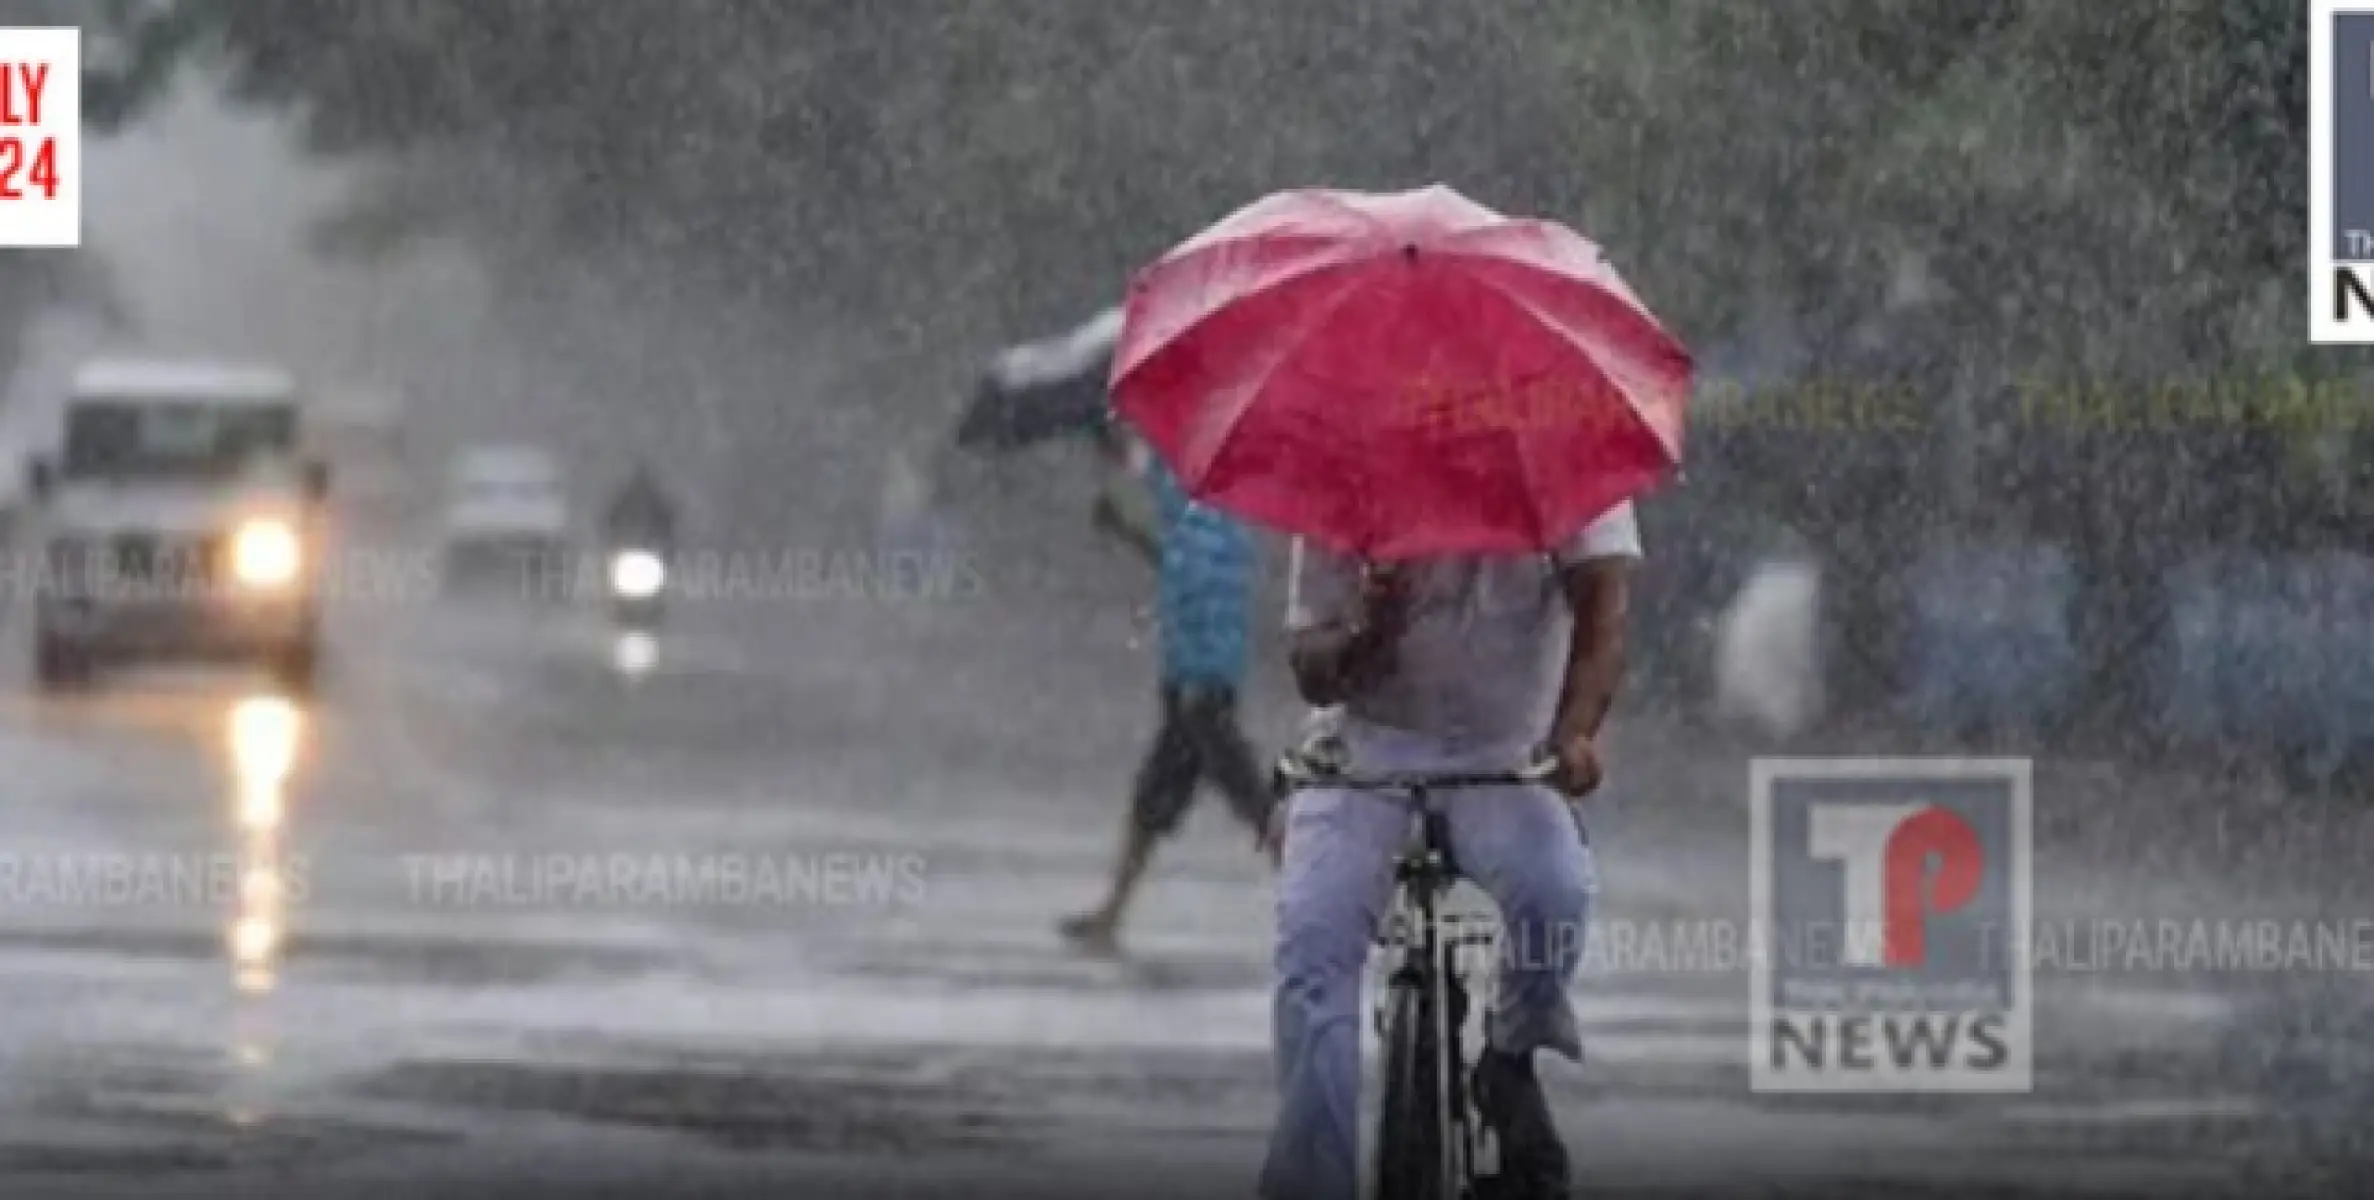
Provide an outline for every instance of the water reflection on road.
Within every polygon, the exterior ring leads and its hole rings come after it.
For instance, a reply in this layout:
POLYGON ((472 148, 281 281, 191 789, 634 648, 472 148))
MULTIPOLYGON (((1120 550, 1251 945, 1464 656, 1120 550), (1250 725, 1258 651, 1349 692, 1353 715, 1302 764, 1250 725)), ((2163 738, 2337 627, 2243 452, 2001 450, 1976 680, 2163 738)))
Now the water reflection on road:
POLYGON ((617 634, 612 644, 612 664, 615 671, 630 680, 640 679, 650 674, 658 665, 659 651, 657 639, 650 633, 628 629, 617 634))
POLYGON ((292 888, 285 851, 289 784, 304 748, 307 724, 304 710, 286 697, 258 693, 241 698, 229 710, 227 740, 239 869, 236 901, 226 929, 226 947, 239 999, 234 1005, 231 1050, 238 1086, 227 1115, 236 1124, 251 1124, 263 1118, 257 1100, 274 1054, 269 996, 277 987, 292 888))

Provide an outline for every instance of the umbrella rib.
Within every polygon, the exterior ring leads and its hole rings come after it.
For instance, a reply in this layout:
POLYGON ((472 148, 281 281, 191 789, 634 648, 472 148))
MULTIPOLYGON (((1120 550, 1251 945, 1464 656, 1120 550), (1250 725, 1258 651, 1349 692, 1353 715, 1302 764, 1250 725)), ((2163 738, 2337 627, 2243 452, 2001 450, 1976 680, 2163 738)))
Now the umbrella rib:
POLYGON ((1333 253, 1316 256, 1317 261, 1286 268, 1277 277, 1266 280, 1260 289, 1240 289, 1231 297, 1197 314, 1193 320, 1182 321, 1164 338, 1137 351, 1135 359, 1122 369, 1117 355, 1114 365, 1124 372, 1134 370, 1166 351, 1199 326, 1250 296, 1297 283, 1324 272, 1358 265, 1365 260, 1352 254, 1342 242, 1329 239, 1312 239, 1333 253))
MULTIPOLYGON (((1324 325, 1333 319, 1349 301, 1361 280, 1356 276, 1342 282, 1299 330, 1292 334, 1262 368, 1258 376, 1265 383, 1281 367, 1307 346, 1324 325)), ((1256 385, 1239 396, 1210 441, 1212 451, 1198 467, 1197 476, 1199 480, 1207 478, 1223 447, 1229 443, 1229 436, 1258 398, 1263 387, 1256 385)), ((1360 264, 1356 261, 1336 264, 1305 273, 1296 279, 1306 280, 1328 269, 1345 269, 1360 264)))
MULTIPOLYGON (((1530 260, 1510 257, 1495 246, 1468 241, 1444 246, 1437 253, 1437 257, 1461 264, 1470 276, 1506 294, 1507 290, 1484 274, 1484 269, 1492 266, 1507 267, 1530 273, 1543 273, 1602 293, 1619 301, 1632 318, 1669 340, 1672 335, 1624 280, 1593 248, 1592 270, 1587 272, 1547 266, 1530 260)), ((1552 319, 1513 294, 1512 299, 1546 321, 1552 319)), ((1551 231, 1559 230, 1556 225, 1544 225, 1551 231)), ((1564 322, 1552 322, 1564 328, 1564 322)))
MULTIPOLYGON (((1547 550, 1555 550, 1549 545, 1551 521, 1542 508, 1541 499, 1546 494, 1533 456, 1527 453, 1525 440, 1518 436, 1518 430, 1504 426, 1497 431, 1509 450, 1523 483, 1527 510, 1533 526, 1533 539, 1547 550)), ((1556 322, 1536 307, 1470 266, 1461 272, 1503 303, 1552 327, 1564 328, 1563 323, 1556 322)), ((1608 373, 1593 357, 1585 355, 1585 364, 1606 379, 1608 373)), ((1623 392, 1619 384, 1615 390, 1623 392)))
MULTIPOLYGON (((1606 339, 1560 319, 1512 291, 1483 271, 1476 269, 1475 264, 1489 256, 1471 255, 1450 257, 1463 260, 1463 274, 1504 300, 1545 325, 1565 332, 1594 353, 1589 356, 1594 368, 1633 403, 1639 402, 1603 362, 1621 362, 1625 355, 1606 352, 1610 349, 1606 339)), ((1661 340, 1671 341, 1671 335, 1628 303, 1621 308, 1631 313, 1661 340)), ((1642 424, 1671 453, 1678 450, 1652 422, 1643 417, 1642 424)))
POLYGON ((1473 263, 1501 264, 1537 272, 1547 272, 1567 280, 1606 291, 1622 299, 1653 324, 1662 325, 1609 262, 1598 245, 1553 222, 1537 220, 1512 220, 1500 225, 1454 235, 1437 248, 1437 256, 1473 263), (1536 254, 1512 256, 1509 248, 1498 243, 1509 234, 1520 231, 1533 233, 1557 245, 1549 259, 1536 254))
POLYGON ((1546 550, 1555 550, 1549 543, 1549 521, 1542 509, 1541 499, 1545 493, 1532 455, 1527 453, 1524 441, 1516 435, 1518 431, 1504 427, 1501 431, 1502 438, 1508 445, 1524 488, 1527 510, 1533 526, 1532 539, 1546 550))

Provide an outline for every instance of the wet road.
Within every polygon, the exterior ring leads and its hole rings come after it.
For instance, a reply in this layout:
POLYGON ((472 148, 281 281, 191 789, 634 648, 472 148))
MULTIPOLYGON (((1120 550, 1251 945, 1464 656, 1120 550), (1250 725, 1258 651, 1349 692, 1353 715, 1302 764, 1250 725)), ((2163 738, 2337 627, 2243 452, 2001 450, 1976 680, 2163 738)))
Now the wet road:
MULTIPOLYGON (((963 602, 875 599, 726 606, 687 614, 645 675, 622 674, 594 616, 459 603, 347 604, 334 615, 335 660, 319 701, 299 710, 225 676, 126 675, 85 696, 37 699, 24 684, 22 619, 1 617, 0 768, 0 1190, 8 1195, 717 1194, 765 1185, 804 1195, 1247 1195, 1273 1101, 1266 1055, 1269 881, 1238 832, 1208 812, 1158 867, 1126 962, 1082 961, 1055 946, 1048 922, 1096 893, 1145 706, 1128 614, 1005 624, 985 643, 963 602)), ((1604 971, 1580 992, 1593 1063, 1550 1072, 1584 1179, 1603 1195, 2274 1195, 2328 1190, 2355 1155, 2367 976, 2335 972, 2207 978, 2073 968, 2040 978, 2036 1094, 1958 1101, 1753 1096, 1746 1090, 1744 976, 1640 959, 1604 971)), ((1604 918, 1638 926, 1745 914, 1744 762, 1668 730, 1636 724, 1616 749, 1634 774, 1603 815, 1604 918)), ((2042 914, 2217 912, 2225 885, 2137 860, 2136 839, 2072 838, 2038 875, 2042 914)), ((2038 784, 2040 814, 2061 789, 2107 785, 2048 767, 2038 784)), ((2267 890, 2253 912, 2333 916, 2267 890)), ((1275 703, 1257 714, 1273 736, 1288 718, 1275 703)))

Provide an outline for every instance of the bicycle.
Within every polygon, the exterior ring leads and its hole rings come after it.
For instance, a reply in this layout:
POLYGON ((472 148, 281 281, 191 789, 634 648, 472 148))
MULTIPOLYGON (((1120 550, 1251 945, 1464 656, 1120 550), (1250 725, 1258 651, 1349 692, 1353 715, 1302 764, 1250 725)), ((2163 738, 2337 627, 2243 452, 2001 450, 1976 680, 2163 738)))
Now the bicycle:
POLYGON ((1407 794, 1411 809, 1411 838, 1395 862, 1396 895, 1376 943, 1399 957, 1375 1017, 1386 1060, 1376 1144, 1375 1200, 1479 1200, 1476 1164, 1480 1124, 1470 1088, 1470 1064, 1461 1043, 1470 991, 1456 957, 1463 945, 1493 945, 1494 933, 1447 930, 1438 910, 1440 900, 1461 878, 1450 850, 1447 819, 1431 798, 1438 791, 1542 783, 1557 769, 1547 755, 1520 769, 1488 772, 1349 774, 1339 752, 1298 748, 1280 757, 1274 776, 1280 795, 1320 786, 1407 794))

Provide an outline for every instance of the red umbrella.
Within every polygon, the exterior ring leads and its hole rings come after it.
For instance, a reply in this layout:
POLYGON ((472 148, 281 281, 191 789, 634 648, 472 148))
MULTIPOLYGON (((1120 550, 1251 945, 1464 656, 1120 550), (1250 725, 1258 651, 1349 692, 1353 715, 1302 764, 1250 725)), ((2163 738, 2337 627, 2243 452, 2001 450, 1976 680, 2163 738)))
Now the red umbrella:
POLYGON ((1535 552, 1557 544, 1615 505, 1652 487, 1679 463, 1692 361, 1587 240, 1555 222, 1507 218, 1441 185, 1389 195, 1315 189, 1278 193, 1236 212, 1143 270, 1133 281, 1113 369, 1114 402, 1199 499, 1263 524, 1378 560, 1438 554, 1535 552))

